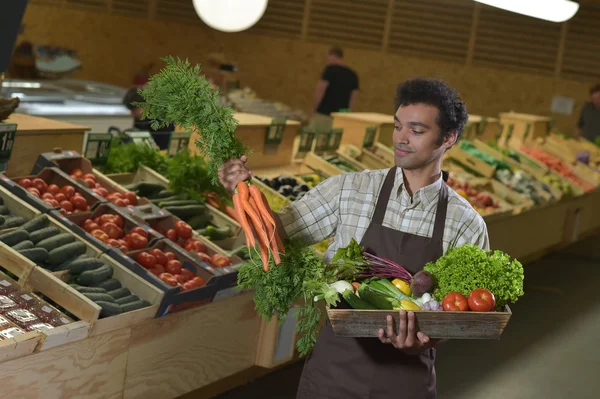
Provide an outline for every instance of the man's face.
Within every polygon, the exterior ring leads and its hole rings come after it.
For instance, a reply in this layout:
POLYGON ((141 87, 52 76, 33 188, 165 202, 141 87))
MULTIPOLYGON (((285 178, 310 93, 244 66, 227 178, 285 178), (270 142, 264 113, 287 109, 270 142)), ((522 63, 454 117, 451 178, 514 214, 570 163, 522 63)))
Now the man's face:
POLYGON ((591 101, 596 108, 600 109, 600 91, 597 91, 591 95, 591 101))
POLYGON ((395 148, 395 162, 397 166, 407 170, 413 170, 422 168, 431 163, 441 158, 446 149, 451 147, 456 140, 457 134, 453 133, 441 142, 441 132, 437 122, 439 112, 437 108, 433 106, 424 104, 415 104, 400 107, 395 114, 395 127, 393 135, 393 140, 395 148))

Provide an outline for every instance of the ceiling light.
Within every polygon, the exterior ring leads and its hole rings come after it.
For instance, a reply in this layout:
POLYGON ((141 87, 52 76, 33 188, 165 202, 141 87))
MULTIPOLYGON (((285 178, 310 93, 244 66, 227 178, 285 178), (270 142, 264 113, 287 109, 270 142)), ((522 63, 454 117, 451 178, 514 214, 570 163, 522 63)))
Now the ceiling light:
POLYGON ((245 30, 257 23, 263 15, 267 6, 268 0, 193 0, 193 4, 196 12, 201 19, 209 26, 214 29, 226 32, 237 32, 245 30))
POLYGON ((569 0, 475 0, 475 1, 495 7, 536 18, 558 23, 566 21, 573 17, 579 9, 579 4, 569 0))

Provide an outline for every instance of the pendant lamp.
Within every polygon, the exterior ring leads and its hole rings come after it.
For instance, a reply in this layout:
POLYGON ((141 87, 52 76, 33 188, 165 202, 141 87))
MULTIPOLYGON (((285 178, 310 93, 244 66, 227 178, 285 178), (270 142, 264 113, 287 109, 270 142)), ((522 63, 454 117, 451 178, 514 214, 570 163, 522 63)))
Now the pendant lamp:
POLYGON ((225 32, 239 32, 248 29, 258 22, 263 15, 267 6, 268 0, 193 0, 193 4, 196 12, 203 22, 214 29, 225 32))
POLYGON ((573 1, 567 0, 474 0, 480 3, 536 18, 558 23, 564 22, 572 18, 577 12, 579 8, 579 4, 573 1))

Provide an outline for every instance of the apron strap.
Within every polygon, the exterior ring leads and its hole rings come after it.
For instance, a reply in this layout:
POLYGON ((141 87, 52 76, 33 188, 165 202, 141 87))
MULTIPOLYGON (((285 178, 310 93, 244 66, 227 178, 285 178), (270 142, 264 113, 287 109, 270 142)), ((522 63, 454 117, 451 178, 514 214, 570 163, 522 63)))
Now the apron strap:
POLYGON ((435 219, 434 224, 434 229, 432 237, 432 240, 442 242, 444 233, 446 214, 447 216, 448 198, 448 187, 446 183, 442 181, 442 186, 440 190, 435 219))
POLYGON ((372 223, 382 225, 392 189, 394 185, 394 181, 396 173, 396 167, 392 167, 389 171, 380 190, 378 199, 376 204, 375 211, 373 216, 372 223))

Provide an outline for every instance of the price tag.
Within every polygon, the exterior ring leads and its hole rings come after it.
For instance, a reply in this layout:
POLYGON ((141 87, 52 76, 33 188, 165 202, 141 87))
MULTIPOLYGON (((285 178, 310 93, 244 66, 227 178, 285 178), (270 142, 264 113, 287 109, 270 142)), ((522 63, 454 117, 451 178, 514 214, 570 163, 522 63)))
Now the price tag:
POLYGON ((89 133, 87 142, 86 147, 84 153, 85 158, 89 159, 93 164, 105 164, 108 158, 110 147, 112 140, 112 135, 109 133, 89 133))
POLYGON ((184 151, 188 149, 190 137, 190 133, 184 132, 173 132, 171 135, 168 151, 168 155, 173 156, 179 152, 184 151))
POLYGON ((127 132, 126 134, 131 138, 133 142, 137 144, 146 145, 151 148, 155 149, 159 149, 155 142, 150 132, 127 132))
POLYGON ((9 161, 11 156, 17 129, 17 124, 0 124, 0 170, 6 170, 6 163, 9 161))

